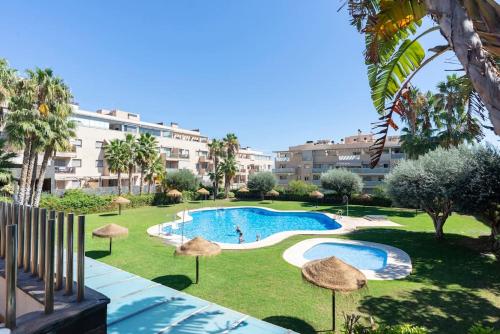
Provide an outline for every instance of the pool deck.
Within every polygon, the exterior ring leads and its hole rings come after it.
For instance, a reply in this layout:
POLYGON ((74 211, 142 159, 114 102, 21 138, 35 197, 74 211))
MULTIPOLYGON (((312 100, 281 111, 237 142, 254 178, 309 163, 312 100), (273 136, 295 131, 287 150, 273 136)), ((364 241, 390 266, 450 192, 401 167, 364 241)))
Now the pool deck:
POLYGON ((109 334, 132 334, 136 333, 147 334, 193 334, 203 333, 220 334, 257 334, 263 333, 276 334, 291 334, 295 332, 266 322, 184 293, 95 260, 85 257, 85 285, 107 296, 111 301, 108 307, 107 322, 109 334))
MULTIPOLYGON (((341 228, 330 230, 298 230, 278 232, 256 242, 249 242, 240 244, 222 243, 216 242, 222 249, 235 250, 242 250, 255 249, 274 245, 294 235, 326 235, 345 234, 353 231, 358 228, 367 227, 394 227, 400 225, 386 219, 374 220, 363 218, 342 216, 342 217, 326 212, 316 211, 311 211, 315 213, 320 213, 325 215, 341 224, 341 228)), ((161 232, 163 228, 169 225, 177 225, 187 223, 193 219, 188 212, 208 210, 242 208, 257 208, 275 212, 312 212, 304 210, 277 210, 264 207, 252 206, 236 206, 232 207, 210 207, 178 212, 177 215, 178 219, 172 222, 168 222, 153 226, 147 229, 147 233, 151 236, 158 237, 164 239, 166 243, 177 246, 189 240, 189 238, 183 238, 177 234, 167 235, 161 232)))

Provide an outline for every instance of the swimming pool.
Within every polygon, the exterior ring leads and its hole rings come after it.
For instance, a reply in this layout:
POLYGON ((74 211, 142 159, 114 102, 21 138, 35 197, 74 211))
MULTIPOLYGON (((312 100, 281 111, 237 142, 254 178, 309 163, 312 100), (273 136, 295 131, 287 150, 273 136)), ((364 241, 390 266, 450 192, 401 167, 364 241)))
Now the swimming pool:
POLYGON ((299 212, 275 211, 262 208, 246 207, 241 207, 237 208, 226 208, 197 210, 189 211, 190 220, 183 224, 181 223, 165 226, 163 232, 179 235, 183 234, 187 238, 192 238, 199 236, 211 241, 228 244, 239 244, 239 233, 235 230, 238 226, 243 235, 244 243, 255 242, 257 239, 262 240, 274 234, 287 231, 325 231, 338 229, 342 226, 333 219, 323 213, 311 212, 299 212))
POLYGON ((316 260, 334 256, 351 265, 360 270, 378 270, 384 268, 387 263, 387 254, 383 249, 363 245, 343 244, 332 242, 326 242, 315 245, 308 250, 302 255, 308 260, 316 260))

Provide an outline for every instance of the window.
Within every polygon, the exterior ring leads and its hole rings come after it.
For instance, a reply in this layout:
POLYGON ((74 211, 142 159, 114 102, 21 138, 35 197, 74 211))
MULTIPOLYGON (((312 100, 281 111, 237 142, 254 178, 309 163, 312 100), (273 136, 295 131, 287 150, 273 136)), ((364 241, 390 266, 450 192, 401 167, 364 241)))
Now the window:
POLYGON ((285 175, 280 175, 279 178, 281 180, 286 180, 287 178, 287 176, 285 175))
POLYGON ((161 136, 161 132, 162 131, 148 128, 141 128, 143 127, 139 128, 139 132, 142 134, 148 133, 154 136, 161 136))
POLYGON ((72 144, 76 147, 82 147, 82 140, 80 139, 73 139, 72 141, 71 139, 71 144, 72 144))
POLYGON ((172 138, 172 132, 170 131, 163 131, 163 137, 170 138, 172 138))
POLYGON ((313 175, 313 180, 320 180, 320 175, 313 175))
POLYGON ((71 166, 74 167, 81 167, 82 161, 81 159, 73 159, 71 163, 71 166))
POLYGON ((309 176, 305 176, 304 179, 304 181, 309 181, 309 176))
POLYGON ((102 142, 104 141, 96 141, 95 143, 95 147, 96 149, 100 149, 102 148, 104 143, 102 142))
POLYGON ((96 167, 99 168, 103 167, 104 163, 103 165, 103 160, 96 160, 96 167))
POLYGON ((124 125, 123 127, 123 131, 131 133, 137 133, 137 127, 132 125, 124 125))

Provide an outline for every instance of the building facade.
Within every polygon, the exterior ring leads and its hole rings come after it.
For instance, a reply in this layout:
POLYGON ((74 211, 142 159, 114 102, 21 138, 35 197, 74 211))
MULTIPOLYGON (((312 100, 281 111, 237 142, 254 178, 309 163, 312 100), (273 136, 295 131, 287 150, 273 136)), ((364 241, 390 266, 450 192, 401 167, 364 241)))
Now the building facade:
MULTIPOLYGON (((157 139, 160 156, 168 173, 181 169, 188 169, 198 176, 202 182, 209 182, 208 174, 213 167, 212 162, 209 158, 208 137, 201 134, 199 129, 190 130, 181 128, 178 124, 174 123, 169 124, 144 122, 140 119, 140 115, 120 110, 108 110, 102 109, 92 112, 83 110, 74 104, 72 118, 77 124, 76 137, 71 140, 71 148, 65 152, 56 152, 47 170, 44 191, 60 194, 69 189, 76 189, 80 188, 102 193, 114 193, 118 184, 117 175, 111 172, 104 157, 104 151, 105 145, 114 139, 124 139, 128 133, 138 136, 142 133, 150 133, 157 139)), ((243 148, 238 154, 239 172, 234 180, 235 184, 245 183, 249 174, 255 170, 271 170, 273 163, 272 157, 261 152, 243 148)), ((140 171, 137 166, 132 175, 132 188, 137 187, 140 183, 140 171)), ((122 173, 122 187, 128 187, 128 173, 122 173)), ((16 162, 21 164, 21 157, 18 157, 16 162)), ((14 171, 14 177, 18 176, 18 171, 14 171)))
POLYGON ((357 135, 346 137, 339 144, 328 140, 309 141, 304 144, 290 147, 287 151, 276 151, 275 166, 273 172, 278 180, 278 184, 286 187, 291 180, 302 180, 320 186, 320 178, 322 173, 334 168, 344 168, 358 174, 362 177, 364 185, 364 192, 370 193, 376 187, 382 184, 384 177, 397 162, 405 157, 398 136, 388 136, 382 156, 376 168, 370 168, 370 157, 369 148, 375 141, 374 134, 362 134, 360 131, 357 135))

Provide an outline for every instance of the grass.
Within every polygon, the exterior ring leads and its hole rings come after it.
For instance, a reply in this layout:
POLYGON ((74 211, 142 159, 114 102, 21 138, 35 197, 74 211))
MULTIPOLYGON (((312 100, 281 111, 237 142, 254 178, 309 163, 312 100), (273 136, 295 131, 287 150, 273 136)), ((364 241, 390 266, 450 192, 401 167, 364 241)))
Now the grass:
MULTIPOLYGON (((110 214, 88 215, 86 248, 88 256, 165 285, 294 330, 301 333, 312 333, 329 329, 331 322, 331 295, 329 291, 313 287, 302 280, 299 269, 282 260, 282 252, 299 241, 315 236, 297 236, 289 238, 274 246, 248 251, 225 251, 218 257, 202 259, 200 265, 200 281, 198 285, 193 284, 195 263, 193 258, 173 257, 174 248, 164 244, 161 240, 147 236, 146 229, 150 226, 170 220, 174 213, 184 209, 205 206, 259 205, 283 210, 301 209, 308 210, 335 211, 336 207, 328 206, 315 206, 308 203, 294 202, 207 201, 161 207, 152 207, 124 210, 121 216, 110 214), (113 222, 129 228, 129 238, 113 241, 113 255, 108 255, 108 240, 90 238, 92 229, 113 222)), ((366 291, 337 298, 337 311, 357 312, 373 316, 377 321, 392 324, 407 322, 427 327, 433 333, 465 333, 477 320, 500 328, 500 265, 497 261, 464 246, 470 239, 489 233, 488 228, 471 217, 454 214, 448 220, 445 226, 446 241, 440 242, 435 241, 431 221, 426 214, 407 210, 372 207, 350 206, 350 215, 361 216, 368 214, 383 214, 403 226, 395 228, 373 228, 359 230, 341 238, 365 240, 388 244, 402 249, 410 254, 415 271, 405 279, 390 281, 370 281, 366 291)), ((343 321, 339 314, 337 321, 343 321)))

